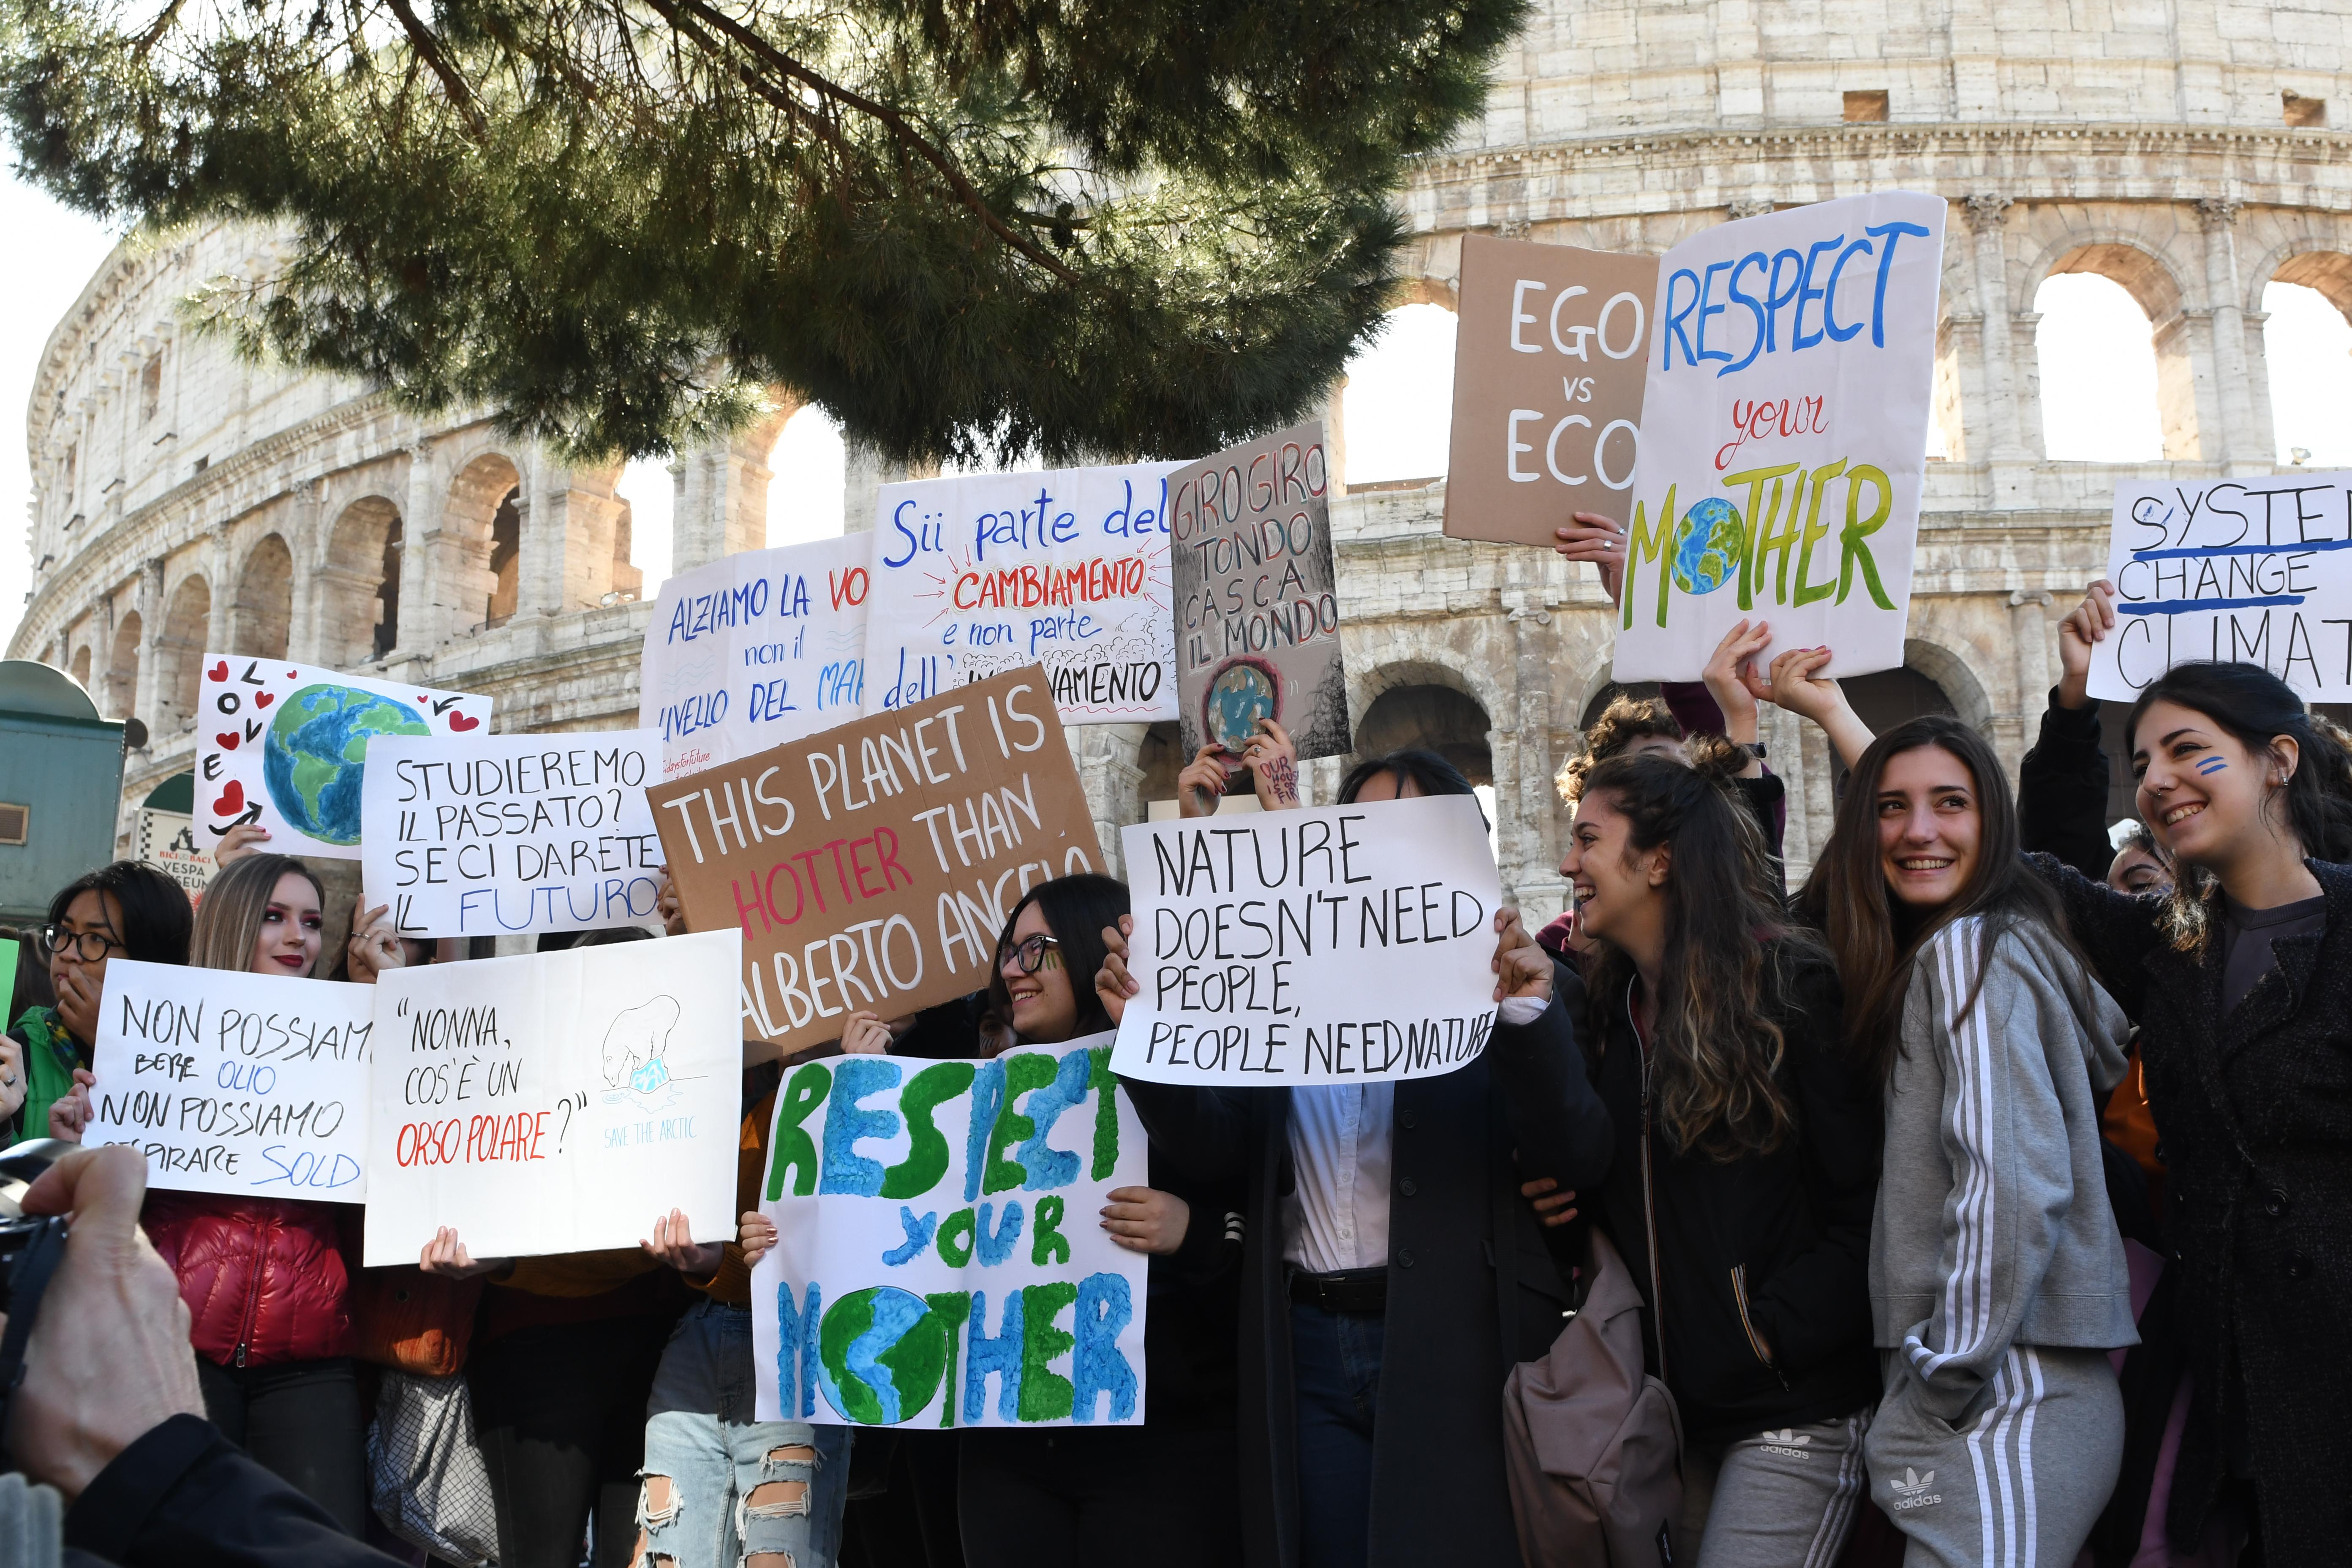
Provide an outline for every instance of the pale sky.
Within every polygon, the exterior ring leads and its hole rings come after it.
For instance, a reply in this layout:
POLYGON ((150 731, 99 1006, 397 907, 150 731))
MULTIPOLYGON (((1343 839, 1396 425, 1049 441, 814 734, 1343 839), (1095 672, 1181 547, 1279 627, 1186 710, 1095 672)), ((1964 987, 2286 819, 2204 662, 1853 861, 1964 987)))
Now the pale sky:
MULTIPOLYGON (((97 223, 68 211, 11 177, 0 176, 0 230, 10 239, 0 269, 0 641, 15 629, 30 577, 24 533, 31 488, 22 420, 42 346, 110 249, 113 239, 97 223)), ((2119 284, 2089 274, 2050 279, 2038 296, 2042 401, 2051 456, 2073 460, 2149 461, 2161 457, 2154 359, 2147 321, 2119 284)), ((1441 477, 1446 468, 1454 318, 1438 305, 1413 305, 1393 312, 1382 339, 1351 363, 1345 405, 1348 483, 1441 477)), ((2313 289, 2273 283, 2265 292, 2265 337, 2281 462, 2304 447, 2307 467, 2352 466, 2352 324, 2313 289)), ((837 427, 814 409, 789 420, 771 458, 770 541, 776 545, 837 534, 841 530, 845 455, 837 427)), ((634 506, 634 563, 645 571, 648 595, 669 570, 672 479, 665 463, 638 462, 625 471, 621 488, 634 506)))

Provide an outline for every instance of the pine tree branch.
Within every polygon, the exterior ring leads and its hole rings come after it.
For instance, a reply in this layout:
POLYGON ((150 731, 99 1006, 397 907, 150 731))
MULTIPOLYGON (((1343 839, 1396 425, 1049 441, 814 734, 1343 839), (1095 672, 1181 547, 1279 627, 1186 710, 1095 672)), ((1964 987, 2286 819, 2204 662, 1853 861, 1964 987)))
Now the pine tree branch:
POLYGON ((758 35, 701 0, 650 0, 656 9, 675 21, 681 12, 688 12, 739 43, 771 69, 796 80, 832 101, 846 106, 881 123, 945 179, 959 200, 1007 246, 1066 283, 1081 284, 1081 276, 1005 223, 990 206, 946 153, 915 130, 900 111, 834 81, 782 52, 758 35))
POLYGON ((436 38, 424 25, 407 0, 386 0, 418 54, 440 79, 454 106, 466 119, 477 143, 488 141, 488 127, 486 118, 473 92, 442 50, 436 38))

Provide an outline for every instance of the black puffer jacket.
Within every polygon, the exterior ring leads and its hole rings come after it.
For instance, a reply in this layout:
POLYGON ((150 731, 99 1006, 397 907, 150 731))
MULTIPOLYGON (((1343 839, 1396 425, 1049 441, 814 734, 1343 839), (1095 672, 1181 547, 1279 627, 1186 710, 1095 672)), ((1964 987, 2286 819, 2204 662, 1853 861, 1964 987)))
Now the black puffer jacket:
POLYGON ((2222 964, 2217 939, 2200 955, 2170 948, 2158 926, 2162 905, 2116 892, 2042 855, 2033 865, 2062 896, 2072 932, 2092 960, 2097 978, 2137 1024, 2149 1100, 2168 1173, 2167 1230, 2182 1268, 2181 1330, 2194 1367, 2194 1402, 2175 1469, 2168 1521, 2175 1543, 2198 1541, 2227 1469, 2229 1432, 2242 1431, 2258 1489, 2264 1561, 2275 1563, 2341 1563, 2352 1556, 2352 1444, 2344 1419, 2352 1404, 2352 1363, 2339 1338, 2352 1317, 2352 867, 2307 861, 2327 901, 2324 931, 2273 942, 2275 965, 2226 1016, 2221 1007, 2222 964))
MULTIPOLYGON (((1691 1442, 1722 1442, 1776 1428, 1831 1420, 1873 1405, 1882 1392, 1867 1289, 1867 1258, 1881 1150, 1880 1093, 1864 1074, 1850 1067, 1841 1043, 1842 989, 1826 957, 1792 953, 1777 942, 1768 949, 1766 1014, 1782 1029, 1788 1046, 1778 1081, 1797 1112, 1798 1134, 1769 1153, 1721 1161, 1701 1152, 1677 1152, 1654 1121, 1651 1152, 1665 1335, 1665 1376, 1691 1442)), ((1573 969, 1555 965, 1563 996, 1591 1022, 1578 1032, 1614 1132, 1615 1154, 1605 1183, 1579 1206, 1604 1226, 1647 1300, 1654 1300, 1642 1185, 1643 1050, 1622 994, 1588 998, 1573 969)), ((1570 1226, 1547 1232, 1562 1260, 1579 1249, 1570 1226)), ((1645 1348, 1655 1373, 1660 1351, 1644 1313, 1645 1348)))

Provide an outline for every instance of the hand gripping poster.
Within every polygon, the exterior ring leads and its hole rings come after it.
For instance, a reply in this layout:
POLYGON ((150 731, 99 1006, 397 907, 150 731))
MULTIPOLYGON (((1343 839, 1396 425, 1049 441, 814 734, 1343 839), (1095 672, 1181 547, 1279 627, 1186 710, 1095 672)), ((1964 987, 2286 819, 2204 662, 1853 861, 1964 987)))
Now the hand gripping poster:
POLYGON ((1893 191, 1819 203, 1712 227, 1670 250, 1659 263, 1636 475, 1631 493, 1614 679, 1696 680, 1720 638, 1741 618, 1769 620, 1773 637, 1759 665, 1792 647, 1831 647, 1832 677, 1895 668, 1902 658, 1931 400, 1945 201, 1932 195, 1893 191))
POLYGON ((1146 1147, 1140 1124, 1110 1071, 1108 1033, 1056 1046, 1013 1049, 983 1063, 845 1056, 789 1068, 777 1093, 760 1202, 779 1237, 751 1275, 758 1419, 930 1428, 1140 1424, 1145 1420, 1146 1257, 1116 1245, 1097 1220, 1111 1189, 1148 1184, 1146 1147))
POLYGON ((1172 473, 1168 480, 1174 564, 1181 745, 1187 760, 1213 742, 1237 755, 1264 718, 1288 732, 1300 762, 1351 750, 1328 503, 1328 477, 1322 427, 1311 422, 1228 450, 1172 473))
POLYGON ((1155 721, 1177 717, 1166 476, 1180 464, 1153 462, 1111 467, 949 478, 884 485, 877 501, 864 711, 868 717, 910 707, 959 687, 1034 664, 1045 666, 1060 719, 1066 724, 1155 721))
POLYGON ((430 736, 487 734, 492 698, 420 688, 287 662, 207 652, 199 679, 195 808, 199 842, 209 849, 235 825, 256 822, 270 834, 265 847, 273 852, 332 858, 361 859, 364 765, 369 742, 377 735, 430 736))
POLYGON ((860 532, 790 546, 733 553, 662 583, 641 658, 639 728, 660 734, 663 779, 677 777, 805 736, 861 714, 867 596, 875 535, 860 532))

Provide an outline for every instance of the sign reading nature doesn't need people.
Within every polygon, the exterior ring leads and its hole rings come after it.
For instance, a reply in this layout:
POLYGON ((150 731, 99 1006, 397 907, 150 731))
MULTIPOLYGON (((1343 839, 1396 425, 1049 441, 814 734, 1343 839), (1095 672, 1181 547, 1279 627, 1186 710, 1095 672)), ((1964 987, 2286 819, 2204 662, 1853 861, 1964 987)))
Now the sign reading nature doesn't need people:
POLYGON ((1170 1083, 1268 1087, 1360 1082, 1439 1076, 1465 1065, 1482 1053, 1495 1019, 1492 918, 1502 901, 1499 881, 1475 797, 1440 796, 1247 816, 1143 824, 1122 830, 1134 907, 1128 967, 1143 990, 1126 1004, 1112 1066, 1121 1076, 1170 1083))
POLYGON ((839 1037, 856 1009, 897 1017, 985 986, 1007 910, 1034 884, 1103 865, 1088 807, 1056 716, 1045 671, 1034 665, 655 787, 648 795, 688 926, 697 931, 741 930, 744 1029, 787 1053, 839 1037))
POLYGON ((914 1426, 1140 1425, 1145 1417, 1147 1258, 1113 1242, 1097 1219, 1111 1191, 1149 1182, 1142 1129, 1108 1068, 1108 1035, 1049 1047, 1015 1048, 985 1062, 908 1060, 861 1054, 792 1068, 780 1088, 759 1203, 780 1237, 752 1278, 758 1418, 914 1426))

